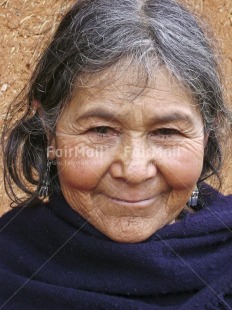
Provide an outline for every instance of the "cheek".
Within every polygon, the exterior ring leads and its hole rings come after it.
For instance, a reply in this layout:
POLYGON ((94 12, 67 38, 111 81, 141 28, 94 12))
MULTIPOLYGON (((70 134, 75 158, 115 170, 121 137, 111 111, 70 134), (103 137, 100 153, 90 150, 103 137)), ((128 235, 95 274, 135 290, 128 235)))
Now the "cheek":
POLYGON ((85 191, 89 191, 94 189, 98 184, 107 169, 103 159, 99 158, 87 158, 81 157, 76 156, 75 158, 63 158, 59 159, 58 170, 60 182, 63 187, 69 187, 85 191))
POLYGON ((203 161, 204 151, 203 146, 191 152, 188 148, 181 149, 172 156, 167 157, 163 156, 162 159, 162 163, 160 166, 163 174, 166 180, 173 189, 177 190, 181 190, 191 188, 196 184, 200 176, 202 169, 203 165, 203 161))

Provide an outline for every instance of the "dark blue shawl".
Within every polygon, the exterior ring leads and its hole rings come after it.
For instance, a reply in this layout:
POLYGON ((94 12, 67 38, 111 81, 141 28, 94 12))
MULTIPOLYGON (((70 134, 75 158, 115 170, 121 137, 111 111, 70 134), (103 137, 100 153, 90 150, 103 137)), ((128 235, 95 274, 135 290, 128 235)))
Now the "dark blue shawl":
POLYGON ((0 220, 0 309, 56 309, 110 309, 124 309, 129 310, 146 309, 232 309, 232 195, 226 197, 205 185, 201 189, 203 193, 204 204, 201 210, 194 214, 186 215, 182 221, 166 226, 144 242, 136 244, 125 244, 113 242, 98 231, 77 214, 61 197, 53 197, 49 203, 23 208, 14 209, 3 216, 0 220))

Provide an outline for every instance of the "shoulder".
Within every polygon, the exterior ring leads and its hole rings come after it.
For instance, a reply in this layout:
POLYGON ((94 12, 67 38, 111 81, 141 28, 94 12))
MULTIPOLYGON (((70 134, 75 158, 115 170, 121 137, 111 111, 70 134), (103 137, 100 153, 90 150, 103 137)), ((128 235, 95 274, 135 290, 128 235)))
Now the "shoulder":
POLYGON ((202 183, 199 188, 200 192, 200 197, 199 197, 201 209, 193 216, 191 220, 187 221, 188 225, 198 228, 201 232, 203 231, 208 234, 209 233, 221 234, 223 232, 229 236, 231 235, 232 223, 232 195, 225 196, 217 190, 211 186, 205 183, 202 183))
POLYGON ((11 256, 14 260, 19 255, 23 256, 28 253, 40 243, 46 233, 46 227, 49 227, 49 223, 47 222, 51 216, 47 203, 39 202, 30 206, 26 204, 20 207, 16 207, 11 210, 3 215, 0 219, 0 247, 5 249, 4 253, 5 254, 1 255, 0 261, 2 261, 5 256, 6 261, 11 256))
MULTIPOLYGON (((59 204, 52 200, 49 202, 44 203, 40 201, 34 204, 25 204, 22 206, 14 208, 5 214, 0 219, 0 247, 6 249, 5 253, 6 259, 10 252, 16 259, 20 252, 23 256, 40 256, 41 253, 48 255, 52 249, 60 244, 69 234, 72 226, 68 221, 69 217, 65 216, 69 208, 65 208, 66 205, 64 199, 55 199, 62 202, 59 204), (60 215, 57 211, 57 209, 64 210, 64 216, 60 215)), ((71 218, 74 216, 71 213, 71 218)), ((0 256, 0 263, 2 259, 0 256)))
POLYGON ((24 206, 15 208, 3 215, 0 219, 0 246, 3 250, 0 256, 0 272, 5 274, 4 279, 2 279, 3 283, 9 277, 16 275, 20 276, 23 278, 31 275, 36 266, 40 266, 45 261, 51 246, 50 245, 49 236, 53 228, 52 224, 52 218, 54 217, 47 203, 38 202, 34 205, 24 206))
POLYGON ((228 195, 224 195, 218 190, 214 188, 208 184, 203 182, 199 187, 200 193, 200 202, 202 205, 202 207, 206 206, 211 207, 218 207, 216 206, 223 208, 223 207, 232 206, 232 194, 228 195))
POLYGON ((34 205, 25 205, 20 207, 16 207, 11 210, 3 215, 0 219, 0 246, 5 249, 6 256, 9 256, 9 253, 17 255, 17 251, 21 248, 29 248, 33 245, 34 241, 44 229, 43 225, 47 222, 42 220, 48 218, 49 210, 46 204, 41 202, 39 202, 34 205))
POLYGON ((162 238, 181 238, 181 240, 186 239, 190 240, 190 238, 198 238, 200 237, 205 239, 206 244, 211 237, 218 240, 218 243, 223 243, 226 241, 231 244, 232 240, 232 195, 225 196, 221 193, 206 183, 199 184, 199 192, 200 192, 198 205, 194 209, 195 212, 186 212, 185 216, 182 217, 181 220, 172 225, 168 225, 161 229, 159 233, 162 238))
POLYGON ((23 232, 24 228, 26 228, 29 226, 35 226, 39 218, 45 213, 49 213, 47 206, 47 204, 42 202, 37 202, 36 204, 32 204, 30 205, 26 204, 22 206, 13 208, 13 209, 4 214, 0 219, 0 237, 9 233, 16 233, 23 232))
POLYGON ((220 192, 206 183, 202 183, 200 187, 200 203, 202 208, 202 212, 199 214, 203 217, 208 217, 214 221, 220 222, 229 225, 230 229, 232 226, 232 195, 224 195, 220 192))

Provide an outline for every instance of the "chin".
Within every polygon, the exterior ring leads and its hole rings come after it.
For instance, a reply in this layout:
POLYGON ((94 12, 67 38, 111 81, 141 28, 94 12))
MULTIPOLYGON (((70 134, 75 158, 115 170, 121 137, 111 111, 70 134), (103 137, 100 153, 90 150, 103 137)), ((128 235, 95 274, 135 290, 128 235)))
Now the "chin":
POLYGON ((108 237, 112 240, 116 242, 123 243, 138 243, 142 242, 146 240, 154 234, 152 233, 145 234, 143 233, 141 234, 136 232, 134 233, 133 233, 130 232, 119 235, 108 235, 108 237))
POLYGON ((112 229, 106 231, 102 231, 107 237, 114 241, 122 243, 137 243, 145 241, 147 239, 153 235, 157 230, 161 228, 161 226, 156 227, 152 227, 143 223, 138 224, 138 220, 132 220, 128 221, 123 221, 123 223, 119 223, 115 226, 108 226, 112 229))

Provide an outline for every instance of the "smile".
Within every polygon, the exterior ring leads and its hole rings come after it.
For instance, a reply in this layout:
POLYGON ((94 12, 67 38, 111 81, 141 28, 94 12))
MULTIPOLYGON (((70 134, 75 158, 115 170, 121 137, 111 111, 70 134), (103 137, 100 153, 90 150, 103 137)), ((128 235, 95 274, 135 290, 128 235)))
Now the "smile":
POLYGON ((136 200, 129 200, 121 199, 113 197, 112 197, 105 195, 105 196, 116 204, 124 206, 129 206, 134 207, 138 206, 139 207, 147 207, 153 204, 155 200, 155 197, 151 197, 146 199, 136 200))

